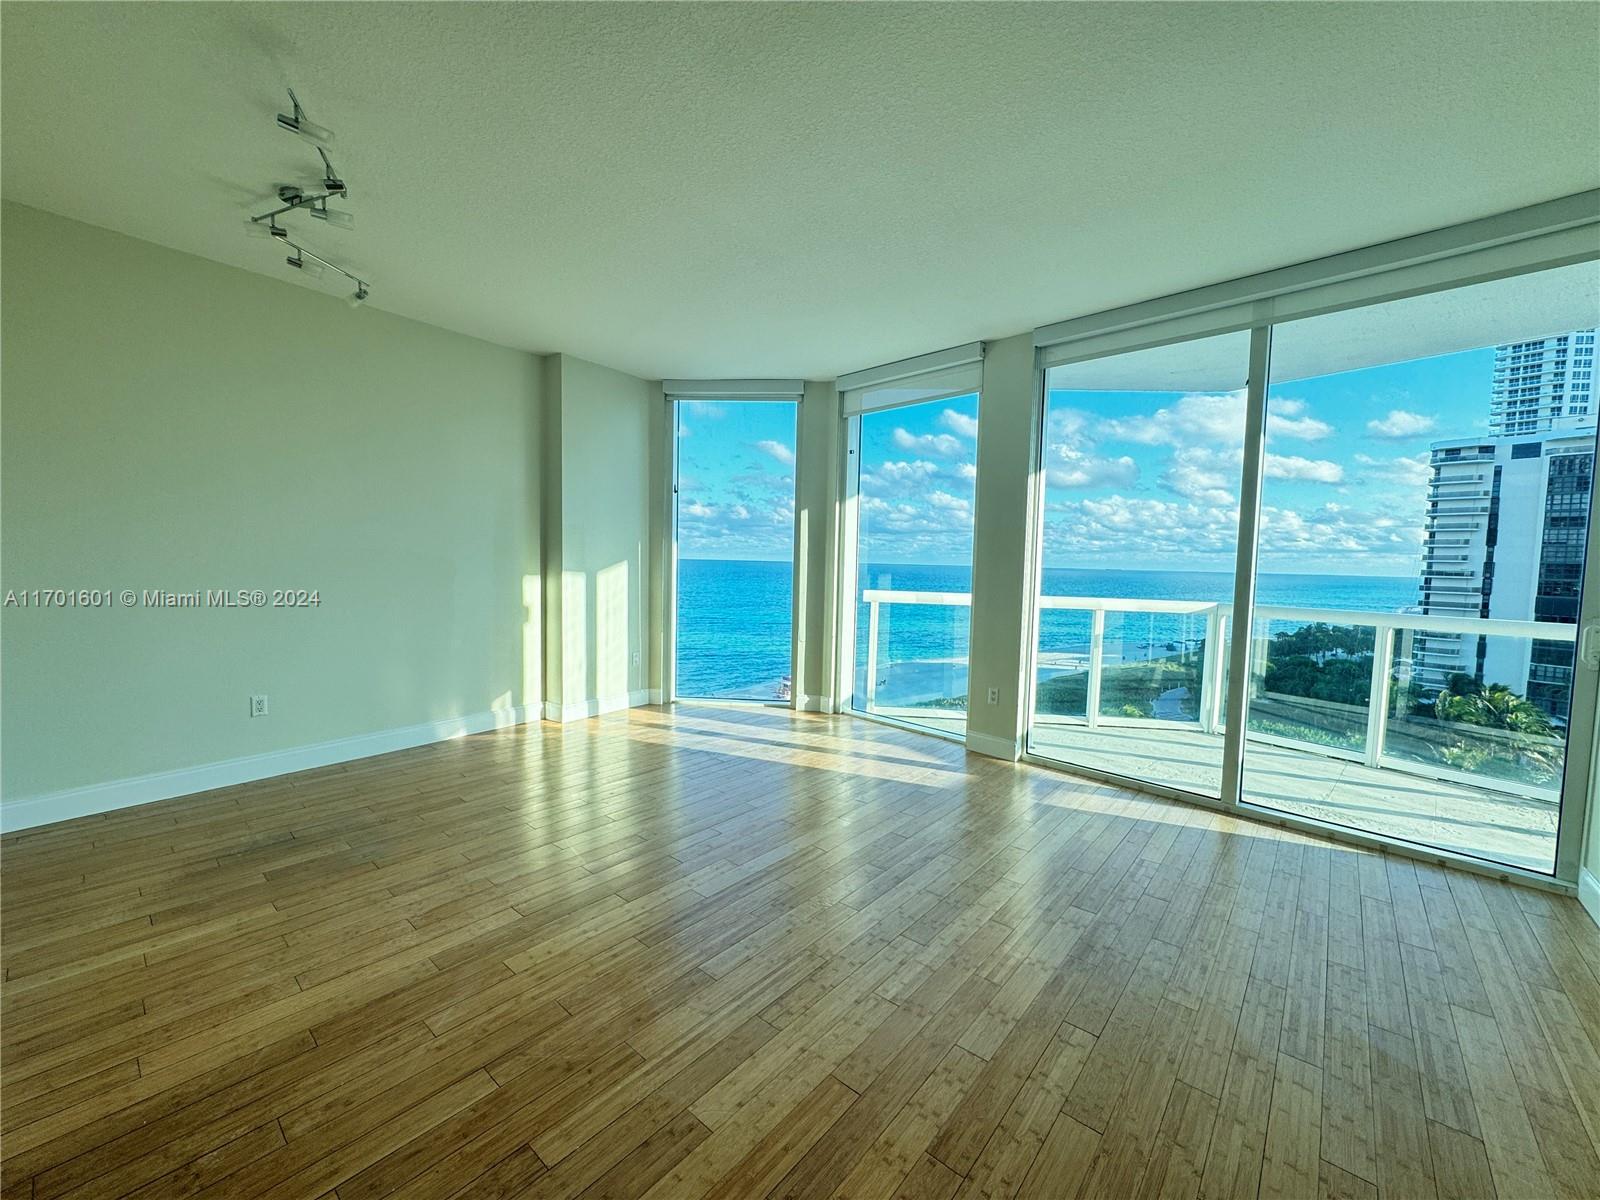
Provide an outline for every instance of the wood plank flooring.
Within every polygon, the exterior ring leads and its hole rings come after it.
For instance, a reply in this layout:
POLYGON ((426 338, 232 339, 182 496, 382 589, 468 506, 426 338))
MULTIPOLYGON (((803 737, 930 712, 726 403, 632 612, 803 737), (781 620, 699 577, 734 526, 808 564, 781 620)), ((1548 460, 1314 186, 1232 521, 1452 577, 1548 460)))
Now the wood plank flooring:
POLYGON ((967 1200, 994 1197, 1592 1200, 1600 1191, 1600 933, 1572 900, 1328 843, 1032 767, 967 756, 955 745, 850 719, 704 706, 642 711, 561 728, 525 727, 7 836, 3 856, 3 1086, 0 1090, 0 1197, 23 1197, 584 1197, 967 1200))

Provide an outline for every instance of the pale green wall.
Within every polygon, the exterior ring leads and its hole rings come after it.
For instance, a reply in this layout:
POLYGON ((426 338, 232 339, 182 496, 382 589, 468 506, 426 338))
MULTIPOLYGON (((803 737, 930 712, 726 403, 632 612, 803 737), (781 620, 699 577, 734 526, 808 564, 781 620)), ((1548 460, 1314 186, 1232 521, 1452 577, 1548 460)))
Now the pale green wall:
POLYGON ((666 672, 665 654, 667 622, 675 617, 668 612, 669 595, 668 578, 675 507, 671 430, 669 424, 672 411, 659 382, 652 384, 647 406, 647 435, 649 450, 648 502, 649 506, 649 538, 647 546, 649 577, 647 628, 650 632, 646 656, 646 680, 652 703, 659 703, 664 695, 666 672))
POLYGON ((531 467, 540 381, 534 357, 369 309, 351 311, 339 297, 220 265, 18 205, 3 205, 3 493, 3 588, 318 588, 322 606, 306 610, 8 610, 3 611, 3 787, 7 800, 539 701, 537 637, 525 637, 524 582, 537 568, 536 472, 531 467), (248 718, 247 696, 268 693, 270 716, 248 718))
POLYGON ((568 355, 557 355, 547 361, 545 381, 549 407, 542 509, 547 542, 544 564, 546 616, 546 714, 564 719, 641 700, 648 687, 651 508, 651 403, 660 386, 568 355))
POLYGON ((1031 333, 989 342, 985 353, 979 413, 968 724, 968 748, 1002 757, 1016 757, 1024 724, 1022 679, 1027 661, 1027 619, 1031 570, 1030 484, 1034 473, 1039 413, 1031 333), (996 704, 986 702, 990 687, 997 691, 996 704))
POLYGON ((807 382, 798 412, 796 467, 796 567, 794 602, 795 633, 794 640, 793 691, 796 707, 829 711, 835 706, 835 585, 843 426, 837 390, 831 382, 807 382))

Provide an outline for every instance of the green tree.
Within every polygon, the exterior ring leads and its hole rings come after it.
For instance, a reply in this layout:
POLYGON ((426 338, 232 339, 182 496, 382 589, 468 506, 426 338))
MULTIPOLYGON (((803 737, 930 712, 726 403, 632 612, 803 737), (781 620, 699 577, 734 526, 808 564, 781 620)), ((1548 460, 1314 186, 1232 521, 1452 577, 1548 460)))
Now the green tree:
POLYGON ((1270 659, 1262 679, 1265 692, 1286 696, 1304 697, 1354 706, 1365 706, 1370 698, 1372 659, 1370 654, 1352 658, 1329 658, 1320 665, 1307 654, 1270 659))
POLYGON ((1553 737, 1555 729, 1547 714, 1535 704, 1502 684, 1492 684, 1484 688, 1466 676, 1451 676, 1451 687, 1440 693, 1435 702, 1435 714, 1440 720, 1504 730, 1535 737, 1553 737), (1458 693, 1454 688, 1458 680, 1466 680, 1463 691, 1458 693))

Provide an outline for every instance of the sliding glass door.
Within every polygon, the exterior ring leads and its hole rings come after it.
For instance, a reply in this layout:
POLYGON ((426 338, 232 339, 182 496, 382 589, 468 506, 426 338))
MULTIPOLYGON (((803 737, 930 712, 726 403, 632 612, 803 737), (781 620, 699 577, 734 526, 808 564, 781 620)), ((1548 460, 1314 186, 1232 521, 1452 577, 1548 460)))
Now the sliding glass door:
POLYGON ((676 488, 675 695, 686 698, 728 698, 775 702, 789 701, 791 688, 794 521, 794 475, 797 405, 794 401, 688 400, 675 402, 676 488))
POLYGON ((1249 335, 1240 333, 1052 368, 1046 375, 1042 457, 1044 495, 1036 631, 1033 712, 1027 748, 1039 756, 1212 797, 1220 796, 1225 699, 1225 651, 1233 593, 1249 335))
POLYGON ((1274 326, 1052 366, 1046 373, 1040 460, 1042 502, 1029 751, 1034 755, 1187 794, 1539 873, 1556 872, 1576 690, 1594 680, 1577 668, 1585 563, 1596 542, 1590 512, 1595 463, 1594 347, 1600 309, 1596 267, 1588 263, 1306 317, 1274 326), (1263 378, 1246 387, 1253 337, 1263 378))
POLYGON ((1248 804, 1545 873, 1554 869, 1595 454, 1594 339, 1600 316, 1587 267, 1526 276, 1283 324, 1274 329, 1256 610, 1254 614, 1242 799, 1248 804), (1312 457, 1301 458, 1284 431, 1313 412, 1320 423, 1312 457), (1305 581, 1295 594, 1270 585, 1277 569, 1305 581))
POLYGON ((957 736, 965 733, 968 698, 968 659, 978 399, 976 392, 862 413, 855 421, 852 460, 856 516, 852 709, 957 736))

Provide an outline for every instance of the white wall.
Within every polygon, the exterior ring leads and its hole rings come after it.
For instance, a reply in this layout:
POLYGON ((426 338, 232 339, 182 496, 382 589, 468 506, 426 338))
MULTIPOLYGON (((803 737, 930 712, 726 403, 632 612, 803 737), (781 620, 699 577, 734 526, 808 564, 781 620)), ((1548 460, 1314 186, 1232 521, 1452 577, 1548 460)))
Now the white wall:
POLYGON ((655 384, 567 355, 557 355, 546 363, 547 415, 543 488, 546 717, 567 721, 647 701, 649 685, 647 654, 651 643, 652 474, 652 405, 661 392, 655 384))
MULTIPOLYGON (((3 590, 303 588, 319 592, 320 607, 300 609, 7 608, 0 612, 3 665, 3 788, 7 825, 71 814, 58 805, 25 802, 93 785, 425 725, 437 731, 511 719, 540 700, 537 624, 539 363, 535 357, 369 309, 351 311, 341 299, 9 203, 3 206, 3 590), (268 693, 270 715, 251 720, 246 698, 268 693)), ((260 774, 290 768, 279 758, 258 764, 260 774)), ((195 789, 190 775, 167 795, 195 789)))
POLYGON ((795 559, 793 670, 794 705, 802 710, 831 711, 835 706, 835 664, 837 660, 836 565, 842 483, 841 467, 843 428, 838 391, 831 382, 807 382, 797 413, 795 559))
POLYGON ((1030 333, 990 342, 985 354, 979 412, 967 743, 969 749, 1010 760, 1019 756, 1026 720, 1024 674, 1029 660, 1027 642, 1032 580, 1029 563, 1031 551, 1030 486, 1035 470, 1039 415, 1034 352, 1030 333), (995 690, 995 704, 987 702, 990 688, 995 690))

